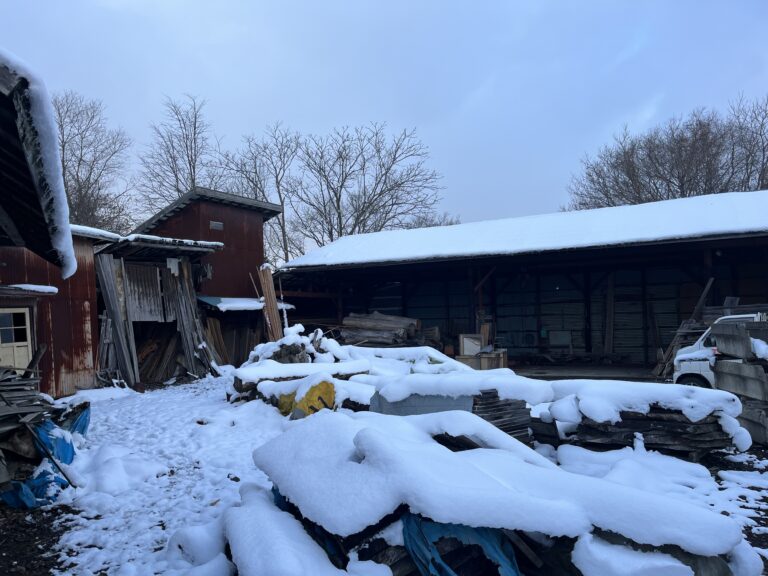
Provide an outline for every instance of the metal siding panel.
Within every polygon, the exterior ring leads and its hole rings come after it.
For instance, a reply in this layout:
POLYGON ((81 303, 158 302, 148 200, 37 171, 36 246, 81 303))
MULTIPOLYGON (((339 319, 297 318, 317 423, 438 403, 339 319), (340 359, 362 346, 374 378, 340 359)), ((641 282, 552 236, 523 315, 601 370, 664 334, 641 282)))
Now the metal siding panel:
POLYGON ((129 316, 132 321, 154 321, 163 322, 163 305, 158 268, 154 266, 145 266, 133 264, 126 264, 126 303, 130 312, 129 316))

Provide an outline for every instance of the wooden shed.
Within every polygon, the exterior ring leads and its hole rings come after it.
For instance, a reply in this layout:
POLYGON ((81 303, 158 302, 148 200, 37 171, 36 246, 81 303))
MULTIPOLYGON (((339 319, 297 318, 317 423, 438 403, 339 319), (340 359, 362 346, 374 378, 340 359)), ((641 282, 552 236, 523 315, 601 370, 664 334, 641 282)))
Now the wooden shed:
POLYGON ((255 297, 253 286, 249 273, 254 275, 264 261, 264 223, 281 212, 282 208, 278 205, 204 188, 197 187, 174 202, 136 228, 137 233, 219 242, 223 243, 226 249, 201 257, 201 265, 209 269, 200 287, 200 294, 216 297, 255 297))
POLYGON ((455 344, 458 334, 477 332, 481 324, 490 323, 496 346, 507 349, 512 365, 553 362, 655 365, 658 351, 667 347, 680 323, 690 315, 710 278, 715 278, 706 301, 720 305, 727 296, 738 296, 742 304, 768 302, 768 191, 723 194, 643 205, 544 215, 415 230, 394 231, 347 237, 288 263, 280 272, 284 288, 299 304, 297 322, 331 327, 349 312, 381 312, 418 318, 424 327, 438 326, 445 344, 455 344))

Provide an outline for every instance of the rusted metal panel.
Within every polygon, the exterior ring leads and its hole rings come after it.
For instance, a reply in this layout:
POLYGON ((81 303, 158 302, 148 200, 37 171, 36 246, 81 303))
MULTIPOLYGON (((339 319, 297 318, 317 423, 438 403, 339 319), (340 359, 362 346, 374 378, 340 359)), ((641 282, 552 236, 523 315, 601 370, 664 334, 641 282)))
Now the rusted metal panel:
POLYGON ((156 226, 150 233, 170 237, 209 241, 224 242, 224 249, 207 255, 201 259, 201 264, 212 268, 212 278, 203 280, 198 293, 205 295, 236 297, 251 297, 255 296, 249 273, 255 276, 258 269, 264 262, 263 223, 263 215, 257 212, 236 207, 207 201, 199 201, 189 205, 156 226), (211 222, 217 223, 213 228, 211 222))
POLYGON ((97 332, 97 304, 92 242, 88 239, 74 238, 74 245, 78 268, 77 273, 65 281, 61 279, 61 270, 24 248, 0 247, 0 284, 26 283, 55 286, 59 291, 57 295, 39 299, 35 312, 35 339, 37 346, 45 342, 49 347, 39 366, 42 372, 41 391, 57 397, 74 393, 77 389, 93 387, 95 380, 94 370, 96 355, 94 336, 97 332))
POLYGON ((132 321, 154 321, 163 322, 163 306, 159 275, 157 266, 146 266, 126 263, 125 267, 126 273, 126 304, 132 321))

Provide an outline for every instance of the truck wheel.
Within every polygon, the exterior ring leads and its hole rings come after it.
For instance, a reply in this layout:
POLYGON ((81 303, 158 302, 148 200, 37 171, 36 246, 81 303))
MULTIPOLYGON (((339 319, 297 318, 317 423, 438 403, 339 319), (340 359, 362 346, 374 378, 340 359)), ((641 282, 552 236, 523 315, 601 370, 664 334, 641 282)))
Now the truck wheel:
POLYGON ((698 375, 692 374, 687 374, 682 376, 678 379, 676 383, 678 384, 695 386, 707 388, 712 388, 708 381, 703 377, 698 375))

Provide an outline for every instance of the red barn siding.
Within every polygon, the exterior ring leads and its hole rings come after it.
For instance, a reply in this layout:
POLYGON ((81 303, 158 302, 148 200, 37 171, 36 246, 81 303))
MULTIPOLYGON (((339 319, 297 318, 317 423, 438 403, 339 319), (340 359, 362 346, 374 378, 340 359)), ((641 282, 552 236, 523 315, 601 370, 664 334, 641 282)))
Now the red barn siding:
POLYGON ((263 227, 263 215, 255 211, 209 201, 201 200, 187 206, 164 221, 157 224, 149 233, 156 235, 196 240, 224 242, 224 249, 205 256, 201 261, 204 265, 209 263, 212 268, 212 279, 203 281, 199 293, 207 295, 233 297, 255 297, 249 273, 256 277, 256 271, 264 262, 263 227), (210 221, 222 222, 224 226, 224 230, 211 230, 210 221))
POLYGON ((98 333, 96 285, 92 241, 75 236, 74 245, 78 268, 76 273, 69 279, 61 280, 61 270, 24 248, 10 247, 0 247, 0 284, 16 284, 23 283, 56 286, 59 291, 57 295, 39 297, 34 329, 36 344, 46 343, 48 347, 39 367, 42 371, 41 391, 56 397, 72 394, 78 389, 93 387, 96 361, 96 341, 98 333))

